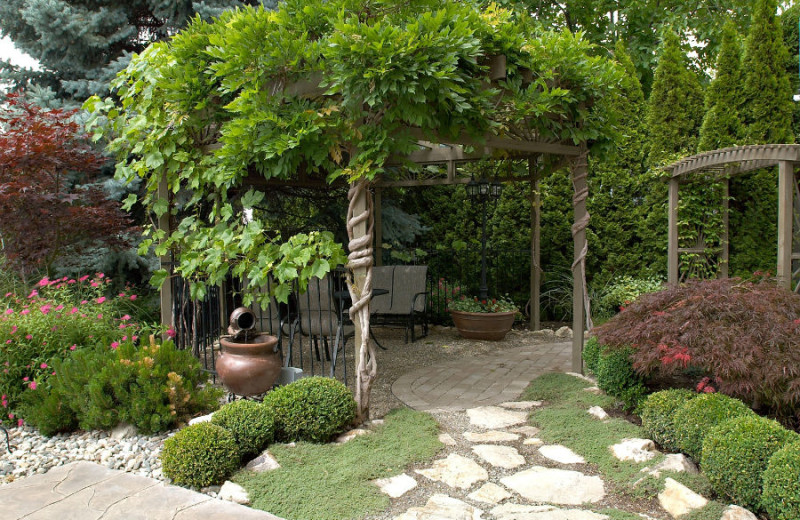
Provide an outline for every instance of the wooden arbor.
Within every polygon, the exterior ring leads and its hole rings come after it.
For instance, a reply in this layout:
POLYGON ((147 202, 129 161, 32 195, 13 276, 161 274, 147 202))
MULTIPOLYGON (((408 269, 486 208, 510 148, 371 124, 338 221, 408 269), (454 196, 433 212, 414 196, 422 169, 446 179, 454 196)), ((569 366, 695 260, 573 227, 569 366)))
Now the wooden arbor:
MULTIPOLYGON (((733 176, 778 165, 778 209, 777 276, 779 284, 787 289, 792 290, 792 260, 800 259, 800 254, 793 253, 793 238, 795 214, 793 201, 800 198, 800 191, 795 174, 795 167, 800 161, 800 145, 784 144, 768 144, 766 145, 752 145, 728 148, 701 153, 681 160, 664 168, 670 174, 669 183, 668 277, 668 283, 677 284, 679 280, 679 255, 683 252, 698 252, 693 249, 681 249, 678 245, 678 217, 679 185, 693 174, 710 173, 721 178, 724 182, 723 213, 723 231, 720 255, 721 276, 728 276, 728 179, 733 176)), ((799 285, 793 289, 798 291, 799 285)))

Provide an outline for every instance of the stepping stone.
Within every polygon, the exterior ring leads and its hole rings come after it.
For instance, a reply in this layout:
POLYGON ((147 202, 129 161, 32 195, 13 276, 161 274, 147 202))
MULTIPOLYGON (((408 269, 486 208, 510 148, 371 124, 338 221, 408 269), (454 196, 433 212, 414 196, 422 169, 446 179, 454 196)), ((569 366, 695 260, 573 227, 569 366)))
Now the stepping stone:
POLYGON ((596 418, 600 420, 604 420, 609 418, 609 416, 602 407, 598 406, 594 406, 588 409, 588 413, 596 418))
POLYGON ((463 435, 468 441, 478 443, 510 442, 519 440, 520 436, 518 434, 493 430, 482 433, 470 432, 464 432, 463 435))
POLYGON ((404 473, 393 477, 382 479, 377 479, 372 482, 378 486, 381 491, 392 498, 398 498, 417 486, 417 481, 412 477, 404 473))
POLYGON ((526 423, 528 413, 524 411, 514 411, 495 406, 486 406, 466 410, 471 425, 487 429, 499 429, 526 423))
POLYGON ((545 457, 556 462, 564 464, 582 464, 586 463, 585 459, 568 448, 560 445, 545 445, 539 448, 539 452, 545 457))
POLYGON ((538 446, 542 446, 544 443, 541 439, 537 438, 528 438, 523 441, 523 444, 526 445, 538 446))
POLYGON ((733 505, 729 505, 723 512, 723 514, 720 520, 758 520, 754 514, 748 510, 739 506, 733 505))
POLYGON ((268 450, 265 450, 257 457, 248 462, 245 469, 259 473, 269 471, 280 468, 280 465, 268 450))
POLYGON ((455 440, 450 434, 446 433, 443 433, 438 436, 439 441, 448 446, 455 446, 458 444, 455 440))
POLYGON ((473 452, 482 459, 493 466, 508 469, 513 469, 521 465, 525 464, 525 459, 514 447, 498 445, 477 445, 472 448, 473 452))
POLYGON ((492 504, 496 504, 512 496, 508 491, 494 483, 488 482, 476 491, 468 495, 468 498, 477 501, 492 504))
POLYGON ((338 436, 334 441, 338 444, 343 444, 348 442, 360 436, 369 434, 370 432, 368 430, 357 428, 344 433, 338 436))
POLYGON ((189 420, 188 425, 192 425, 204 422, 210 422, 213 414, 209 414, 197 417, 196 417, 189 420))
POLYGON ((529 410, 533 408, 542 406, 542 401, 513 401, 509 402, 505 402, 500 404, 500 406, 505 408, 519 410, 529 410))
POLYGON ((418 473, 432 480, 439 481, 444 483, 451 487, 462 489, 467 489, 477 482, 488 480, 488 472, 473 460, 457 454, 450 454, 447 458, 438 460, 433 463, 433 467, 428 469, 414 470, 418 473))
POLYGON ((221 500, 226 500, 243 505, 250 505, 250 498, 246 490, 241 486, 230 481, 225 481, 219 491, 218 496, 221 500))
POLYGON ((532 437, 537 436, 541 429, 528 425, 525 426, 517 427, 510 430, 511 432, 523 434, 527 437, 532 437))
POLYGON ((697 466, 689 458, 682 454, 668 454, 660 463, 651 468, 647 467, 642 469, 641 472, 646 472, 658 479, 661 475, 661 471, 684 472, 695 474, 699 473, 697 466))
POLYGON ((569 505, 578 505, 587 502, 596 502, 603 499, 605 495, 603 480, 596 476, 588 476, 576 471, 556 469, 535 466, 529 469, 501 479, 501 483, 521 495, 528 500, 534 502, 545 502, 569 505))
POLYGON ((670 514, 674 517, 678 517, 705 506, 709 501, 682 484, 669 477, 665 479, 665 490, 657 496, 661 506, 670 514))
POLYGON ((552 506, 538 506, 511 504, 504 504, 504 505, 496 507, 491 510, 491 514, 498 520, 607 520, 609 516, 579 509, 559 509, 552 506))
POLYGON ((641 439, 636 438, 632 439, 623 439, 621 442, 610 447, 613 454, 616 458, 622 461, 644 462, 653 458, 660 453, 656 450, 654 442, 649 439, 641 439))
POLYGON ((424 507, 414 507, 402 514, 394 518, 394 520, 442 520, 446 519, 461 520, 483 520, 483 511, 472 506, 462 501, 444 495, 438 494, 432 496, 428 501, 424 507))

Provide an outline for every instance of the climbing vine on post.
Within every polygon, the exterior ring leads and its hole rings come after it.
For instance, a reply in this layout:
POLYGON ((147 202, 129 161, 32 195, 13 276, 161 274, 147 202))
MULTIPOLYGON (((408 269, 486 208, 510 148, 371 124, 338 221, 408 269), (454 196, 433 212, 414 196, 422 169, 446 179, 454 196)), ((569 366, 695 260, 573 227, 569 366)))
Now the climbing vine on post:
MULTIPOLYGON (((193 293, 198 296, 229 274, 261 285, 270 274, 277 281, 273 290, 280 301, 288 295, 288 283, 298 280, 301 288, 345 260, 343 248, 323 232, 284 238, 260 222, 257 208, 270 182, 301 177, 348 182, 351 187, 348 217, 350 287, 354 303, 352 313, 360 343, 359 417, 368 418, 369 389, 378 369, 368 343, 372 216, 367 185, 379 176, 393 175, 384 165, 419 150, 418 140, 479 145, 488 138, 570 144, 606 140, 613 128, 613 118, 600 102, 620 80, 615 64, 601 57, 578 35, 541 31, 533 21, 492 5, 481 11, 470 3, 435 0, 310 0, 287 0, 274 12, 252 7, 230 12, 211 22, 197 20, 169 41, 155 43, 134 58, 113 84, 114 97, 87 101, 94 137, 109 139, 109 148, 118 154, 117 177, 124 180, 144 179, 147 190, 141 201, 130 196, 126 206, 141 203, 156 216, 168 214, 175 224, 168 232, 150 226, 146 246, 157 246, 157 253, 173 252, 177 273, 190 280, 193 293), (505 57, 504 73, 490 82, 488 65, 495 56, 505 57), (169 185, 170 201, 157 195, 161 179, 169 185), (252 220, 242 218, 247 208, 254 208, 252 220)), ((168 273, 160 272, 153 281, 162 284, 168 273)))

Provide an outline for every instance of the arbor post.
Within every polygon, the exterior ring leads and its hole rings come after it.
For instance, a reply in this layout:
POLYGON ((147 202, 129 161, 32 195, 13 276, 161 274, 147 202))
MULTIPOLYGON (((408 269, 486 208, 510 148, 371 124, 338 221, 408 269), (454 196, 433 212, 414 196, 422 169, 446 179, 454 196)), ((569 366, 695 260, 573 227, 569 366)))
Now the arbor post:
POLYGON ((729 202, 730 194, 730 179, 726 178, 723 182, 723 199, 722 204, 723 216, 723 226, 720 244, 721 248, 720 257, 719 276, 725 278, 729 278, 729 244, 730 240, 729 231, 729 220, 730 206, 729 202))
POLYGON ((778 284, 786 289, 791 290, 792 272, 793 200, 795 187, 794 174, 794 164, 788 161, 779 161, 778 192, 778 243, 777 274, 778 284))
POLYGON ((677 286, 679 279, 678 230, 678 223, 677 219, 678 215, 679 193, 679 182, 677 177, 671 177, 669 181, 668 220, 668 263, 667 267, 668 271, 668 275, 667 280, 669 285, 677 286))
POLYGON ((540 302, 541 274, 540 262, 541 220, 541 197, 539 189, 540 179, 540 172, 536 167, 534 158, 528 158, 528 169, 530 178, 531 202, 530 220, 531 224, 531 255, 530 278, 530 314, 529 329, 536 330, 541 329, 540 302))
POLYGON ((586 207, 586 200, 588 196, 588 185, 587 181, 588 167, 587 159, 588 153, 585 142, 581 146, 581 154, 571 162, 571 170, 574 193, 573 198, 574 220, 572 227, 572 232, 574 244, 574 260, 572 265, 573 283, 573 329, 572 352, 572 371, 583 373, 582 354, 584 339, 584 316, 587 320, 587 325, 590 329, 591 319, 585 277, 585 263, 588 246, 586 235, 589 219, 589 214, 586 207))

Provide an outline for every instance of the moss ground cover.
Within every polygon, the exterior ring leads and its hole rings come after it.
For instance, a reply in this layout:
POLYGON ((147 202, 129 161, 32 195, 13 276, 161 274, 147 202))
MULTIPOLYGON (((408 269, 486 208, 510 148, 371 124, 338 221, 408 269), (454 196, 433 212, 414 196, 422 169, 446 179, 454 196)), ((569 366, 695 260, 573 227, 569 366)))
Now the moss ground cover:
POLYGON ((438 427, 433 418, 426 414, 406 409, 398 409, 387 415, 384 424, 376 428, 372 434, 359 437, 343 445, 299 443, 294 447, 275 445, 269 449, 281 465, 280 469, 259 474, 241 470, 233 479, 246 488, 252 500, 252 507, 265 510, 289 520, 311 519, 324 520, 339 520, 362 517, 367 514, 384 510, 389 504, 389 498, 381 493, 371 480, 398 474, 409 464, 430 458, 442 447, 438 439, 438 427))

